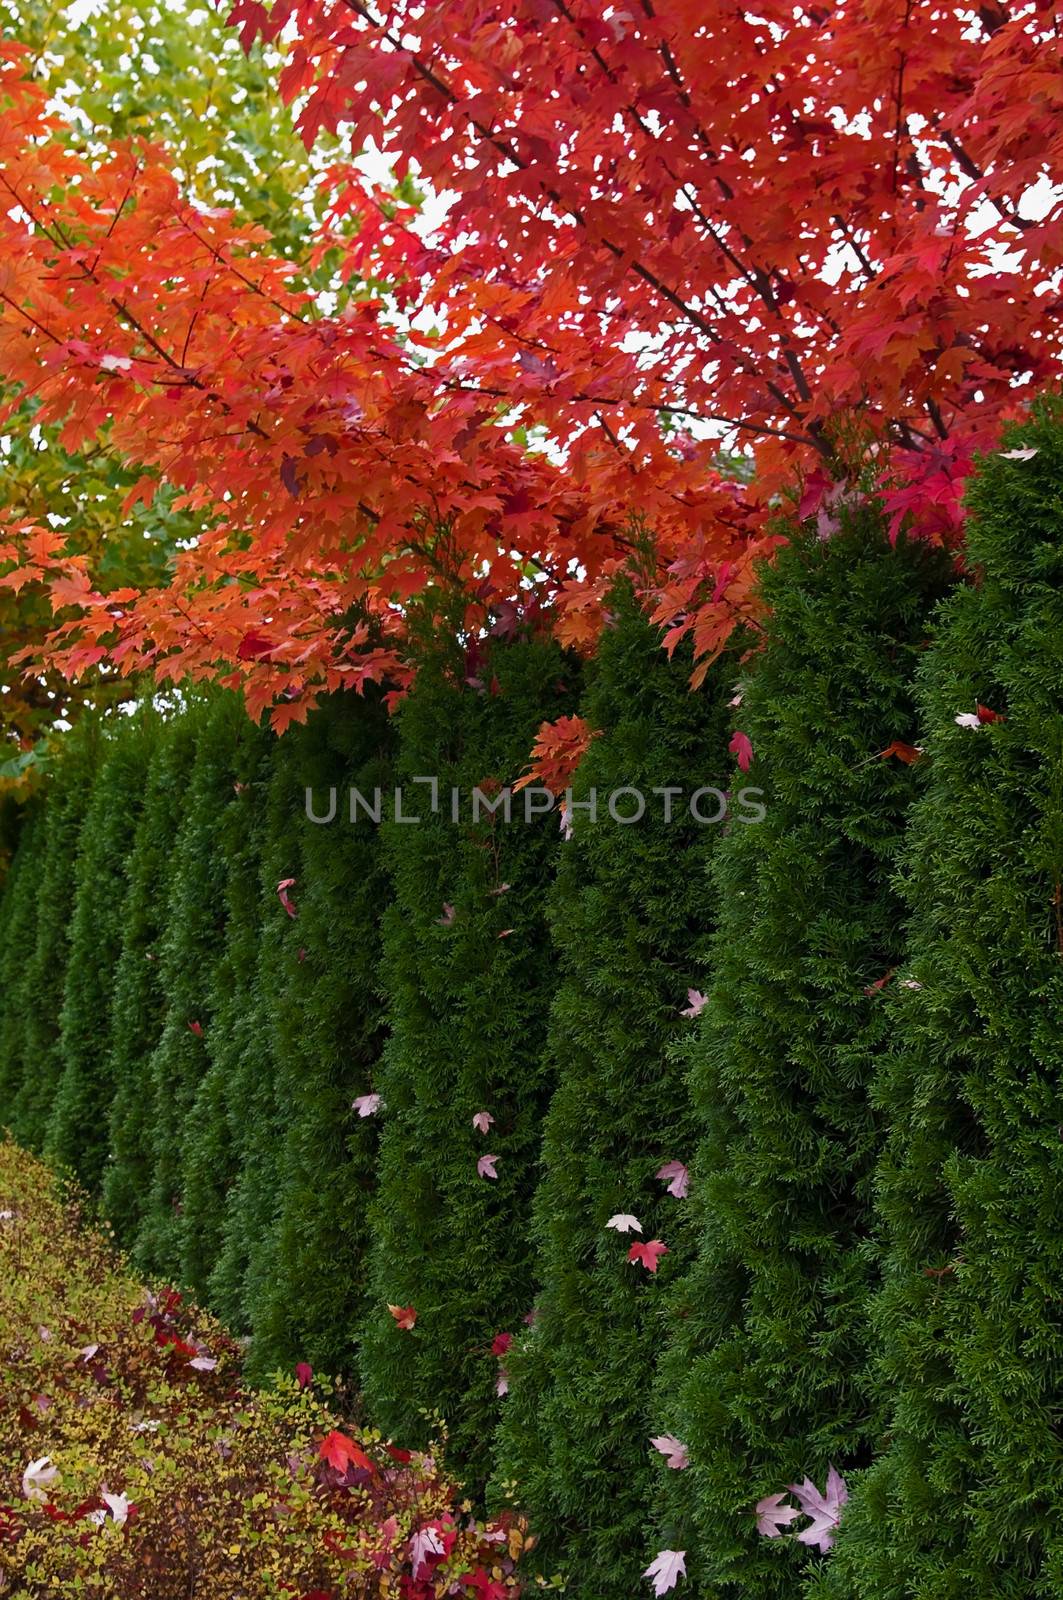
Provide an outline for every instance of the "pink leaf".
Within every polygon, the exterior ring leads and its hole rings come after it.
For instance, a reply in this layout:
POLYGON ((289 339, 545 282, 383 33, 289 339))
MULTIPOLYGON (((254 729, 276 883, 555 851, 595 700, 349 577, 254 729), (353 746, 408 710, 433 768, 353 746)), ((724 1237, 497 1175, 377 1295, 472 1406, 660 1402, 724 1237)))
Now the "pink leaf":
POLYGON ((753 751, 750 739, 744 732, 736 731, 733 735, 728 746, 729 753, 735 754, 740 771, 748 772, 753 761, 753 751))
POLYGON ((485 1110, 482 1110, 473 1115, 472 1122, 473 1128, 480 1133, 486 1135, 495 1120, 492 1114, 485 1110))
POLYGON ((606 1227, 621 1233, 635 1232, 639 1233, 643 1232, 641 1222, 633 1214, 619 1213, 614 1215, 606 1222, 606 1227))
POLYGON ((660 1257, 668 1251, 668 1247, 662 1242, 658 1240, 653 1240, 646 1243, 637 1243, 632 1245, 627 1258, 629 1263, 640 1263, 650 1272, 656 1274, 660 1257))
POLYGON ((669 1468, 676 1470, 683 1470, 690 1464, 686 1446, 679 1439, 672 1435, 663 1435, 651 1438, 650 1442, 657 1451, 666 1457, 666 1463, 669 1468))
POLYGON ((295 1374, 300 1390, 304 1390, 310 1385, 313 1375, 311 1364, 304 1362, 296 1363, 295 1374))
POLYGON ((297 880, 292 877, 280 880, 277 885, 277 893, 281 903, 290 918, 294 919, 297 915, 297 911, 287 891, 292 888, 297 880))
POLYGON ((367 1118, 376 1114, 382 1103, 382 1096, 378 1093, 370 1093, 357 1097, 352 1103, 352 1109, 356 1109, 360 1118, 367 1118))
POLYGON ((495 1180, 497 1176, 495 1164, 499 1158, 496 1154, 486 1154, 477 1160, 477 1172, 480 1177, 495 1180))
POLYGON ((442 916, 436 919, 438 925, 446 927, 451 926, 455 918, 455 909, 453 905, 449 903, 444 903, 442 916))
POLYGON ((707 1002, 707 996, 698 990, 690 987, 687 992, 688 1006, 681 1010, 681 1015, 690 1018, 697 1018, 707 1002))
POLYGON ((789 1504, 783 1504, 785 1494, 779 1493, 765 1497, 758 1501, 755 1509, 756 1513, 758 1531, 764 1536, 770 1538, 780 1537, 784 1527, 801 1515, 797 1508, 789 1504))
POLYGON ((500 1397, 504 1396, 508 1393, 509 1387, 509 1382, 508 1373, 504 1365, 500 1366, 495 1386, 496 1395, 500 1397))
POLYGON ((677 1198, 686 1198, 689 1188, 689 1174, 688 1169, 683 1163, 676 1160, 668 1161, 657 1170, 656 1177, 660 1180, 670 1180, 667 1184, 667 1191, 677 1198))
POLYGON ((817 1547, 824 1554, 832 1548, 834 1534, 840 1522, 842 1509, 848 1499, 847 1486, 840 1475, 832 1465, 829 1470, 824 1494, 820 1493, 812 1481, 806 1478, 801 1485, 790 1485, 790 1490, 798 1499, 802 1512, 811 1518, 811 1524, 796 1535, 800 1542, 817 1547))
POLYGON ((654 1594, 659 1597, 676 1586, 679 1576, 686 1576, 685 1559, 685 1551, 662 1550, 654 1559, 642 1575, 654 1581, 654 1594))

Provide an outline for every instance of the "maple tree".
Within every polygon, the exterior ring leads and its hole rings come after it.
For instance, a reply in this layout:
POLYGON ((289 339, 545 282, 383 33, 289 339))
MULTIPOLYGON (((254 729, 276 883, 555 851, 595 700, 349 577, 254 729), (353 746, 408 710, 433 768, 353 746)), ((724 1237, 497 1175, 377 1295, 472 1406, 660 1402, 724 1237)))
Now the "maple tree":
POLYGON ((355 150, 372 141, 394 164, 398 190, 339 160, 312 259, 341 250, 340 281, 375 286, 333 312, 244 221, 186 198, 158 150, 76 151, 7 46, 0 176, 8 199, 0 349, 7 370, 76 447, 106 419, 115 451, 139 471, 131 502, 169 482, 209 522, 163 589, 105 594, 86 559, 25 517, 7 526, 3 585, 47 581, 60 618, 47 657, 71 675, 97 664, 244 683, 253 714, 273 702, 277 727, 303 715, 315 689, 410 678, 401 614, 410 597, 459 591, 470 629, 504 609, 552 600, 565 641, 591 644, 614 570, 653 545, 645 593, 671 644, 688 631, 703 665, 754 605, 754 557, 771 549, 773 499, 790 490, 827 533, 851 497, 881 490, 895 525, 950 544, 961 536, 961 491, 973 457, 1031 390, 1059 377, 1059 176, 1063 93, 1057 68, 1058 20, 1052 5, 817 4, 709 12, 681 0, 616 9, 561 0, 525 0, 501 14, 468 3, 425 10, 356 0, 238 0, 232 21, 288 56, 280 81, 306 139, 341 128, 355 150), (434 229, 426 227, 411 180, 445 195, 434 229), (721 443, 751 450, 756 483, 718 457, 721 443))

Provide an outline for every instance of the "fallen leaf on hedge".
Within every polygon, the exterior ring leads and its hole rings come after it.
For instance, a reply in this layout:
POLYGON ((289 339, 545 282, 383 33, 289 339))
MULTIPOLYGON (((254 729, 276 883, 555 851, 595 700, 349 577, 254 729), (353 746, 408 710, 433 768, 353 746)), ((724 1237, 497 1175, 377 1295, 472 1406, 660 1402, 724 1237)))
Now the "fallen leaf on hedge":
POLYGON ((401 1330, 409 1330, 413 1328, 417 1320, 417 1312, 413 1305, 402 1307, 388 1303, 387 1308, 401 1330))
POLYGON ((748 772, 753 760, 753 749, 750 739, 744 732, 736 731, 729 742, 728 748, 729 752, 735 755, 740 771, 748 772))
POLYGON ((785 1496, 782 1492, 762 1498, 755 1507, 758 1531, 764 1536, 770 1538, 780 1537, 784 1528, 801 1514, 797 1508, 789 1504, 783 1504, 785 1496))
POLYGON ((864 988, 864 994, 869 997, 881 990, 887 985, 894 974, 896 968, 890 968, 875 981, 864 988))
POLYGON ((501 1366, 499 1371, 495 1386, 496 1395, 500 1397, 504 1396, 508 1393, 509 1385, 508 1373, 505 1367, 501 1366))
POLYGON ((193 1369, 201 1371, 213 1371, 217 1366, 217 1359, 212 1357, 199 1355, 190 1360, 189 1365, 193 1369))
POLYGON ((639 1220, 632 1214, 618 1213, 609 1218, 605 1226, 620 1233, 642 1232, 642 1226, 639 1220))
POLYGON ((669 1468, 676 1470, 683 1470, 690 1464, 686 1446, 679 1439, 672 1435, 663 1435, 651 1438, 650 1442, 657 1451, 666 1457, 666 1463, 669 1468))
POLYGON ((280 880, 277 885, 277 893, 281 903, 290 918, 294 919, 297 915, 297 910, 290 898, 288 890, 294 886, 297 880, 293 877, 280 880))
POLYGON ((678 1198, 686 1198, 689 1188, 689 1174, 688 1169, 683 1163, 673 1160, 666 1163, 657 1171, 656 1176, 659 1180, 670 1180, 667 1184, 667 1191, 678 1198))
POLYGON ((482 1134, 486 1135, 495 1120, 492 1114, 485 1110, 475 1113, 472 1119, 472 1125, 474 1129, 482 1134))
POLYGON ((637 1243, 632 1245, 627 1258, 629 1263, 641 1263, 650 1273, 656 1273, 660 1257, 668 1251, 668 1247, 662 1242, 658 1240, 653 1240, 646 1243, 637 1243))
POLYGON ((22 1482, 23 1495, 27 1498, 44 1504, 50 1498, 45 1489, 60 1478, 59 1470, 52 1464, 49 1455, 31 1461, 23 1473, 22 1482))
POLYGON ((847 1486, 840 1475, 832 1465, 828 1473, 825 1489, 822 1495, 811 1480, 806 1478, 801 1485, 790 1485, 790 1490, 798 1499, 802 1512, 812 1519, 810 1525, 798 1532, 797 1537, 800 1542, 818 1547, 822 1553, 827 1553, 833 1545, 833 1535, 839 1525, 842 1508, 848 1500, 847 1486))
POLYGON ((449 927, 453 922, 455 918, 455 909, 453 905, 448 903, 444 903, 442 916, 436 919, 438 925, 449 927))
POLYGON ((197 1020, 188 1023, 189 1030, 196 1036, 203 1037, 203 1028, 201 1023, 197 1020))
POLYGON ((510 891, 511 884, 504 882, 502 884, 488 891, 489 895, 494 896, 499 896, 510 891))
POLYGON ((295 1374, 300 1390, 305 1390, 311 1383, 313 1376, 313 1371, 311 1365, 305 1362, 298 1362, 295 1367, 295 1374))
POLYGON ((923 748, 895 740, 879 753, 881 759, 894 757, 905 764, 911 765, 918 761, 924 753, 923 748))
POLYGON ((686 1576, 685 1559, 685 1551, 662 1550, 658 1554, 642 1575, 654 1581, 654 1595, 660 1596, 676 1586, 679 1576, 686 1576))
POLYGON ((491 1353, 496 1356, 501 1356, 507 1353, 513 1341, 513 1337, 512 1333, 507 1331, 497 1334, 492 1341, 491 1349, 491 1353))
POLYGON ((1038 449, 1034 447, 1018 448, 1001 452, 1001 458, 1005 460, 1018 461, 1024 461, 1034 458, 1038 453, 1038 449))
POLYGON ((499 1158, 497 1154, 486 1154, 477 1160, 477 1172, 480 1177, 493 1180, 498 1178, 495 1168, 495 1164, 499 1158))
POLYGON ((353 1465, 371 1472, 375 1470, 372 1461, 356 1443, 339 1431, 333 1429, 322 1441, 319 1447, 319 1455, 338 1472, 344 1473, 353 1465))
POLYGON ((693 988, 687 990, 688 1006, 681 1010, 681 1015, 690 1018, 695 1018, 700 1014, 707 1002, 707 996, 693 988))
POLYGON ((375 1114, 379 1110, 382 1100, 379 1093, 370 1093, 356 1098, 352 1103, 352 1109, 356 1109, 360 1118, 367 1118, 375 1114))
POLYGON ((978 702, 976 709, 977 718, 982 725, 987 724, 1006 721, 1005 716, 978 702))

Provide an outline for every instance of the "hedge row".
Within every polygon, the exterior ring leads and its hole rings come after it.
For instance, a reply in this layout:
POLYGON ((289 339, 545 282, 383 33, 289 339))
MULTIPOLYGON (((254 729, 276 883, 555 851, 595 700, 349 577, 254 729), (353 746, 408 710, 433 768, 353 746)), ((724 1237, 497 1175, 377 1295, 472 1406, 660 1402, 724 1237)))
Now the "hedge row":
POLYGON ((1063 429, 1045 408, 984 468, 972 502, 971 583, 927 547, 889 540, 872 509, 848 514, 830 539, 797 535, 765 578, 768 620, 689 695, 684 661, 668 662, 628 588, 618 587, 599 655, 581 669, 542 636, 490 641, 470 654, 433 651, 396 718, 374 700, 335 699, 280 742, 251 726, 231 697, 82 730, 68 740, 45 803, 27 812, 0 908, 0 1119, 92 1185, 141 1270, 178 1278, 248 1335, 257 1373, 305 1359, 342 1376, 382 1427, 416 1444, 442 1419, 471 1490, 531 1512, 545 1575, 564 1571, 576 1600, 630 1600, 657 1550, 683 1551, 689 1592, 720 1600, 1050 1596, 1063 1583, 1057 1407, 1063 1361, 1060 1050, 1063 937, 1063 429), (520 770, 539 721, 579 708, 598 731, 578 772, 569 828, 552 814, 510 824, 489 807, 520 770), (836 1466, 851 1492, 831 1553, 757 1531, 755 1505, 836 1466), (398 784, 420 822, 345 820, 350 786, 367 799, 398 784), (727 821, 696 822, 689 794, 713 784, 729 792, 727 821), (304 815, 308 785, 320 814, 335 788, 338 817, 326 826, 304 815), (763 791, 764 820, 749 824, 744 786, 763 791))

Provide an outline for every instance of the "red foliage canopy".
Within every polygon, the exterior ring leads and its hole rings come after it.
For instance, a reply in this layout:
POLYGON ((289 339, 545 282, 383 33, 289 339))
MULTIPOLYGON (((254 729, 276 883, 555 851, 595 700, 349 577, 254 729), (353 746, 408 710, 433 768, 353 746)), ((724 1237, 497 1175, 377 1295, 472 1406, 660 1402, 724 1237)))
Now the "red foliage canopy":
POLYGON ((1060 374, 1063 106, 1059 16, 1054 5, 882 0, 738 7, 695 0, 516 0, 504 9, 469 0, 374 7, 360 0, 238 0, 232 17, 245 34, 289 42, 282 84, 306 135, 343 126, 450 201, 435 230, 350 170, 341 206, 364 214, 346 270, 391 290, 326 316, 239 221, 183 202, 161 151, 124 151, 91 165, 51 139, 43 101, 9 55, 3 88, 14 104, 0 131, 0 358, 77 444, 112 418, 111 444, 144 467, 144 495, 164 476, 180 484, 211 524, 166 591, 109 597, 39 529, 10 530, 8 585, 48 575, 62 620, 52 650, 71 672, 99 660, 173 676, 227 673, 282 722, 303 713, 308 688, 407 676, 401 626, 408 601, 463 594, 468 628, 529 595, 553 602, 563 638, 592 643, 610 574, 633 559, 671 644, 689 630, 705 663, 752 604, 752 559, 769 548, 771 507, 789 490, 829 534, 840 499, 880 490, 895 524, 950 545, 960 539, 962 486, 975 451, 993 446, 1002 419, 1060 374), (753 448, 755 480, 719 468, 720 444, 753 448), (529 451, 513 430, 538 425, 549 448, 529 451))

